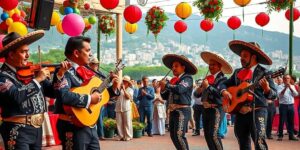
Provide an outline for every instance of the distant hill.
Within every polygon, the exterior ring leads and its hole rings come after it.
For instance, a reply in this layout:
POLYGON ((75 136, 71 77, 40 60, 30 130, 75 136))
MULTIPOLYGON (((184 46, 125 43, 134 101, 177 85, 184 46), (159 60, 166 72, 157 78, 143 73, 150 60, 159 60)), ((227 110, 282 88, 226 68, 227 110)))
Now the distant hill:
MULTIPOLYGON (((228 50, 228 43, 233 37, 233 31, 227 27, 226 23, 220 21, 218 22, 214 22, 214 29, 207 33, 208 37, 208 41, 206 43, 206 38, 205 32, 201 30, 199 25, 202 18, 194 14, 191 18, 199 18, 199 20, 187 20, 188 28, 187 32, 182 35, 182 44, 189 45, 193 44, 206 45, 210 47, 213 51, 223 52, 228 50)), ((254 41, 258 42, 263 49, 267 52, 276 50, 280 50, 284 51, 284 53, 288 54, 288 42, 289 38, 288 34, 277 32, 264 31, 263 38, 261 29, 257 29, 252 27, 246 26, 242 26, 237 30, 235 32, 235 38, 248 41, 254 41)), ((155 42, 154 37, 151 32, 147 37, 147 30, 146 26, 144 22, 144 15, 142 19, 138 24, 139 25, 138 30, 134 35, 130 35, 124 31, 123 34, 123 45, 124 49, 135 49, 141 46, 142 43, 155 42)), ((47 32, 45 37, 38 42, 33 45, 33 49, 36 49, 36 45, 41 45, 43 50, 46 50, 54 48, 64 48, 68 38, 69 37, 65 35, 61 35, 57 32, 55 27, 52 27, 50 31, 47 32)), ((167 23, 167 25, 159 35, 158 37, 158 41, 163 44, 167 43, 169 41, 179 42, 179 34, 174 31, 173 25, 178 18, 173 14, 169 14, 169 20, 167 23)), ((86 33, 86 35, 92 37, 92 47, 95 51, 96 47, 96 25, 94 25, 92 30, 86 33)), ((106 41, 104 35, 100 35, 102 36, 101 48, 115 48, 115 42, 106 41)), ((296 37, 294 39, 294 55, 300 56, 300 51, 296 49, 300 49, 300 38, 296 37)), ((114 38, 113 36, 108 39, 114 38)), ((168 45, 164 45, 165 47, 168 45)))

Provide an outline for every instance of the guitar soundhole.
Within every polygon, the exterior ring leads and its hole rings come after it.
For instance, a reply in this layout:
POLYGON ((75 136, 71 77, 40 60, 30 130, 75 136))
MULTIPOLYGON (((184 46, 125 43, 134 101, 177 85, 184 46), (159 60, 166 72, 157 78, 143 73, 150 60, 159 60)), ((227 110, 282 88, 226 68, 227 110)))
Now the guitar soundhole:
POLYGON ((237 93, 237 97, 241 97, 242 95, 242 91, 240 89, 237 93))

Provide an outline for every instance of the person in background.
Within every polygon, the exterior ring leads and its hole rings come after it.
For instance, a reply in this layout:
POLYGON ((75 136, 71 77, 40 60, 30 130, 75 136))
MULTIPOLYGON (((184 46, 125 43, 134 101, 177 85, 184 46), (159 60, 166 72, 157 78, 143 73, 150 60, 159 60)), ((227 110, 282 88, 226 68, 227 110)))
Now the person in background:
POLYGON ((279 112, 280 116, 279 120, 279 127, 278 132, 279 132, 277 141, 282 141, 283 137, 283 127, 284 123, 286 123, 289 136, 289 140, 297 141, 299 140, 295 137, 294 136, 294 97, 298 95, 298 91, 296 90, 294 85, 291 84, 291 76, 288 74, 287 74, 283 76, 283 84, 278 86, 277 93, 278 91, 279 105, 279 112))
POLYGON ((132 122, 131 109, 131 102, 133 95, 133 90, 130 88, 132 85, 131 81, 129 76, 124 76, 121 85, 119 85, 120 91, 120 96, 117 97, 115 111, 116 111, 116 115, 117 127, 118 133, 120 140, 127 141, 131 140, 133 136, 132 122))
POLYGON ((166 102, 161 96, 160 91, 161 93, 161 89, 158 85, 157 87, 157 82, 155 85, 154 83, 155 91, 155 98, 153 102, 154 104, 153 121, 153 128, 152 130, 153 134, 165 135, 165 123, 166 115, 165 102, 166 102))
MULTIPOLYGON (((199 136, 200 134, 201 126, 201 122, 202 122, 201 118, 203 115, 203 109, 204 111, 203 105, 201 99, 201 97, 196 98, 194 94, 193 95, 192 93, 192 97, 194 98, 195 102, 193 108, 194 112, 195 128, 194 132, 192 136, 199 136)), ((197 86, 193 91, 193 93, 196 93, 195 92, 195 90, 199 87, 200 87, 202 83, 202 79, 199 79, 197 82, 197 86)))
POLYGON ((135 103, 137 107, 138 109, 139 107, 139 101, 137 97, 138 97, 138 92, 141 87, 142 87, 142 83, 141 80, 137 80, 135 86, 134 84, 134 89, 133 87, 134 91, 133 100, 135 103))
POLYGON ((142 77, 143 87, 140 88, 138 92, 138 96, 137 98, 139 102, 139 108, 140 118, 140 122, 144 123, 145 122, 145 118, 147 118, 147 125, 146 129, 145 129, 149 137, 152 137, 152 133, 153 109, 154 91, 153 87, 152 87, 148 85, 149 79, 147 76, 142 77))

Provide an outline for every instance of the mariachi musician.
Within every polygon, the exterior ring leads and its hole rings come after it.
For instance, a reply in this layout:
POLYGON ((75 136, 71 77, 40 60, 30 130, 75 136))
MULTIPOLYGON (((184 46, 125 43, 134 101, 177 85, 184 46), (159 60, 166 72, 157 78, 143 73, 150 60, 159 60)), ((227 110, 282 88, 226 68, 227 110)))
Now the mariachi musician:
POLYGON ((250 136, 255 144, 255 149, 263 150, 268 149, 268 147, 265 139, 266 133, 265 131, 267 118, 267 100, 274 100, 277 96, 275 85, 272 79, 268 78, 261 78, 269 73, 266 68, 265 68, 260 64, 268 65, 272 65, 272 60, 263 52, 258 44, 254 42, 247 42, 238 40, 234 40, 229 43, 230 49, 236 54, 240 57, 242 68, 236 69, 231 77, 225 82, 221 86, 222 91, 221 92, 225 99, 232 99, 232 95, 225 89, 227 88, 240 85, 243 82, 253 83, 258 82, 259 86, 251 90, 250 92, 252 96, 248 96, 248 101, 242 104, 242 106, 236 114, 236 119, 234 129, 235 134, 238 140, 239 145, 241 150, 251 150, 251 143, 250 136))
POLYGON ((222 102, 220 90, 219 88, 221 83, 228 79, 223 74, 231 74, 233 70, 229 63, 220 55, 207 51, 205 51, 200 54, 203 61, 209 65, 209 70, 210 74, 203 80, 202 85, 195 90, 194 95, 196 97, 201 97, 203 104, 204 109, 203 114, 203 121, 204 133, 207 144, 210 150, 222 150, 223 148, 222 144, 221 139, 217 134, 219 129, 220 123, 223 119, 225 115, 222 109, 222 102))
MULTIPOLYGON (((44 96, 51 97, 53 98, 54 92, 52 85, 48 78, 50 78, 50 73, 48 68, 41 68, 37 70, 37 74, 34 75, 35 70, 31 70, 28 62, 29 56, 29 45, 38 40, 44 36, 44 30, 39 30, 29 33, 24 36, 20 36, 17 32, 12 32, 5 36, 2 42, 3 47, 0 51, 0 58, 5 58, 5 61, 0 70, 0 104, 2 108, 2 113, 3 123, 0 130, 5 145, 5 149, 10 150, 14 149, 19 150, 40 150, 42 146, 42 128, 41 126, 44 120, 44 113, 46 110, 46 105, 44 96), (25 66, 30 68, 20 72, 19 68, 24 68, 25 66)), ((62 62, 60 72, 67 67, 68 62, 62 62)))

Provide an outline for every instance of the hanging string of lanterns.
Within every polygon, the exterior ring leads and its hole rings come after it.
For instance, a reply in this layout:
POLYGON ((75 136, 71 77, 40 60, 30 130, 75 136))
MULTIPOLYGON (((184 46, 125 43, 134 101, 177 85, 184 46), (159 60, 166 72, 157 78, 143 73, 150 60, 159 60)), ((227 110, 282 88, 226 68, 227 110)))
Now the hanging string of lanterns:
MULTIPOLYGON (((234 16, 230 17, 227 21, 227 23, 228 27, 235 31, 237 29, 241 26, 241 21, 238 17, 234 16)), ((235 39, 235 32, 233 32, 233 39, 235 39)))
POLYGON ((127 22, 126 22, 125 26, 125 30, 130 34, 132 34, 137 31, 138 27, 137 21, 138 23, 142 17, 142 13, 141 9, 137 6, 133 5, 131 5, 126 8, 125 9, 123 15, 124 13, 124 17, 127 22))
POLYGON ((174 24, 174 28, 176 32, 180 34, 180 45, 181 43, 181 34, 185 32, 187 29, 187 24, 183 21, 180 20, 178 21, 174 24))
POLYGON ((243 18, 244 21, 244 7, 248 5, 251 1, 252 0, 234 0, 235 4, 240 5, 238 6, 242 7, 242 11, 243 10, 242 12, 243 16, 242 14, 243 18))
POLYGON ((263 35, 263 27, 267 25, 269 23, 270 19, 269 15, 264 12, 262 12, 258 14, 255 18, 256 23, 260 26, 262 27, 262 37, 263 35))
POLYGON ((175 31, 180 34, 180 45, 181 43, 182 33, 184 33, 187 29, 188 28, 186 23, 183 21, 182 20, 183 20, 191 16, 192 12, 192 8, 190 4, 186 2, 182 2, 180 3, 176 6, 175 11, 177 16, 182 19, 176 22, 175 21, 174 27, 175 31))

